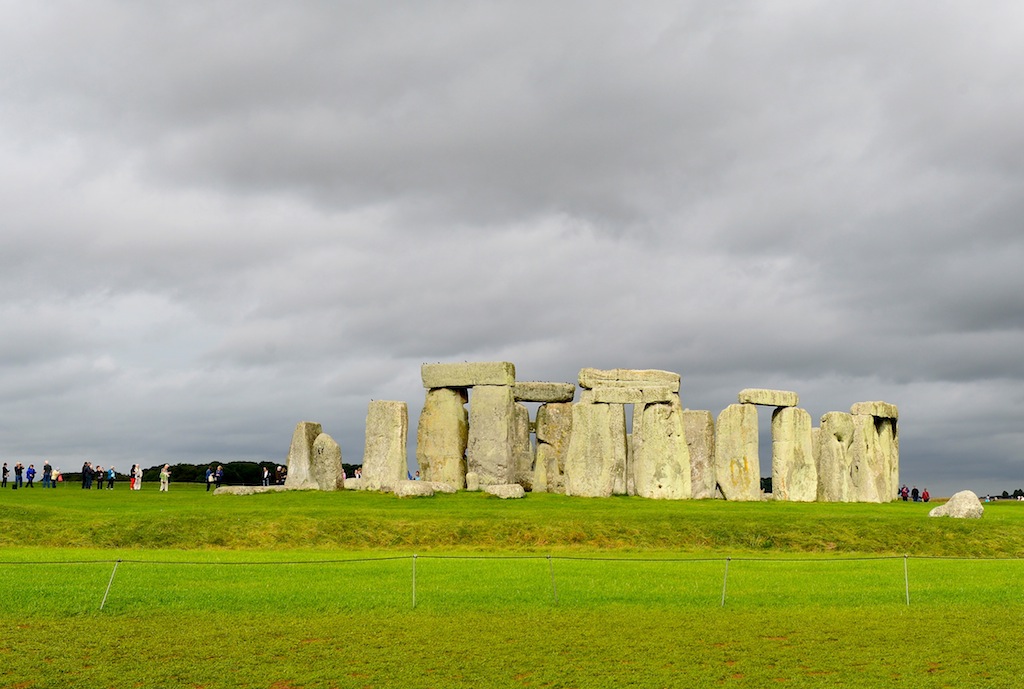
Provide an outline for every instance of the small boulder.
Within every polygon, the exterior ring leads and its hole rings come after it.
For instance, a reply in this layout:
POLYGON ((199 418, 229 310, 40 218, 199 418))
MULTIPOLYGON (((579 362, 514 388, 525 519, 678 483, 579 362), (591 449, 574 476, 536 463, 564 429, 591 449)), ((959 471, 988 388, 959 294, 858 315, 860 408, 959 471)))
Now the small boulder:
POLYGON ((503 499, 515 499, 525 497, 525 491, 521 485, 517 484, 495 484, 484 487, 485 492, 503 499))
POLYGON ((425 483, 433 488, 434 493, 441 493, 452 494, 457 492, 456 488, 447 482, 439 481, 434 481, 425 483))
POLYGON ((953 495, 947 502, 932 509, 929 513, 930 517, 948 516, 955 518, 970 518, 977 519, 983 516, 984 508, 976 494, 969 490, 964 490, 953 495))
POLYGON ((397 497, 428 497, 434 495, 434 489, 431 482, 418 481, 412 480, 403 480, 397 482, 394 486, 394 492, 397 497))
POLYGON ((363 479, 354 477, 352 478, 346 478, 344 481, 344 488, 347 490, 364 490, 363 479))
POLYGON ((468 472, 466 475, 466 491, 480 491, 480 480, 478 472, 468 472))

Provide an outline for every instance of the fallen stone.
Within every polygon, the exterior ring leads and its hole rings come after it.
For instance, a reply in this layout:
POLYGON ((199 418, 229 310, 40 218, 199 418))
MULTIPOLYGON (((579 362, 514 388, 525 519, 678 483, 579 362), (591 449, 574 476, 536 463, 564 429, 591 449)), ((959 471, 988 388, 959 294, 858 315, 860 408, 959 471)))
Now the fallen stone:
POLYGON ((362 478, 346 478, 345 483, 345 490, 365 490, 362 478))
POLYGON ((423 480, 446 483, 460 490, 465 485, 466 463, 466 453, 468 442, 469 414, 465 406, 468 400, 466 390, 462 388, 435 388, 427 391, 423 409, 418 422, 416 456, 423 480))
POLYGON ((213 495, 240 495, 242 496, 281 491, 291 490, 281 485, 273 485, 271 486, 222 486, 213 491, 213 495))
POLYGON ((771 427, 772 441, 772 496, 774 500, 805 502, 814 502, 817 498, 818 479, 812 443, 811 420, 810 414, 806 410, 795 407, 777 407, 772 415, 771 427))
POLYGON ((796 392, 770 389, 745 389, 740 391, 738 398, 739 404, 751 404, 763 406, 784 407, 795 407, 798 403, 798 396, 796 392))
POLYGON ((948 516, 954 518, 982 518, 984 511, 984 507, 976 494, 969 490, 964 490, 953 495, 947 502, 932 509, 929 513, 930 517, 948 516))
POLYGON ((632 404, 644 404, 662 402, 671 402, 673 398, 678 396, 677 392, 668 386, 636 387, 616 386, 602 386, 582 391, 580 402, 587 403, 632 404))
POLYGON ((462 388, 480 385, 512 385, 515 381, 515 366, 509 362, 494 362, 472 363, 431 364, 423 364, 420 369, 424 388, 462 388))
POLYGON ((481 385, 473 388, 470 398, 469 425, 467 453, 467 470, 478 474, 480 485, 505 484, 515 481, 515 465, 513 455, 513 442, 515 406, 511 386, 481 385))
POLYGON ((760 486, 760 471, 758 449, 758 422, 756 406, 750 404, 734 404, 729 406, 719 414, 716 425, 715 456, 715 473, 716 481, 725 499, 733 501, 757 501, 762 500, 760 486))
POLYGON ((612 387, 616 386, 635 387, 668 387, 673 392, 679 393, 680 376, 672 372, 657 370, 642 370, 620 369, 602 370, 590 368, 584 368, 579 372, 578 381, 581 388, 592 389, 599 387, 612 387))
POLYGON ((466 490, 469 491, 475 492, 480 490, 481 486, 478 474, 475 472, 471 471, 466 474, 466 490))
POLYGON ((503 499, 516 499, 525 497, 525 492, 522 486, 518 484, 493 484, 485 487, 485 492, 503 499))
POLYGON ((310 473, 318 488, 323 491, 335 491, 344 489, 345 479, 340 446, 331 436, 325 433, 320 433, 315 439, 312 447, 310 473))
POLYGON ((366 422, 365 447, 362 466, 362 480, 366 490, 393 491, 396 484, 407 478, 407 448, 408 414, 406 402, 375 400, 370 402, 366 422))
POLYGON ((691 497, 690 455, 685 436, 681 406, 676 395, 673 403, 651 403, 643 406, 641 424, 634 423, 634 431, 632 435, 632 462, 633 494, 651 499, 687 499, 691 497))
POLYGON ((851 414, 857 415, 863 414, 881 418, 894 419, 898 419, 898 409, 895 405, 881 401, 867 401, 853 404, 851 408, 851 414))
POLYGON ((715 481, 714 452, 715 442, 714 419, 711 411, 699 410, 683 410, 682 415, 684 432, 690 456, 691 480, 691 498, 696 499, 704 499, 713 498, 715 491, 715 481))
POLYGON ((548 403, 558 403, 573 402, 576 386, 571 383, 543 382, 515 382, 513 386, 513 396, 516 401, 548 403))
POLYGON ((311 459, 314 440, 322 433, 322 427, 319 423, 309 422, 299 422, 294 430, 287 460, 287 476, 285 482, 285 486, 291 489, 317 489, 318 485, 311 473, 311 459))
POLYGON ((435 491, 431 482, 411 480, 401 480, 394 484, 393 491, 397 497, 428 497, 433 496, 435 491))
POLYGON ((427 483, 433 488, 434 493, 440 493, 453 494, 457 492, 457 489, 448 483, 437 481, 427 483))

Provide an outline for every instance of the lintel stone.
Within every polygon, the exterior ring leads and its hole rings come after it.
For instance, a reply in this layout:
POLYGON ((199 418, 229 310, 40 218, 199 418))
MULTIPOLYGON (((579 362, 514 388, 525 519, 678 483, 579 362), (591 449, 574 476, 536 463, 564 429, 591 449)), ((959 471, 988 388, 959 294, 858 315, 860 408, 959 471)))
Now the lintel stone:
POLYGON ((482 362, 478 363, 425 364, 421 365, 421 376, 424 387, 428 389, 445 387, 456 388, 472 387, 478 385, 512 385, 515 381, 515 369, 514 364, 507 362, 482 362))
POLYGON ((513 393, 515 401, 549 403, 572 402, 575 395, 575 384, 571 383, 543 382, 515 382, 513 386, 513 393))
POLYGON ((670 402, 678 395, 668 386, 642 387, 607 387, 603 385, 587 390, 585 389, 581 395, 581 402, 588 403, 633 404, 641 404, 670 402))
POLYGON ((851 408, 851 414, 856 415, 868 415, 881 418, 898 419, 898 410, 896 405, 880 401, 867 401, 853 404, 851 408))
POLYGON ((764 406, 781 407, 794 407, 798 405, 798 395, 796 392, 780 390, 766 389, 755 389, 749 388, 740 391, 738 398, 739 404, 751 404, 764 406))
POLYGON ((679 391, 680 378, 679 374, 667 371, 657 370, 644 370, 622 369, 601 370, 590 368, 585 368, 580 371, 578 379, 579 385, 586 389, 593 389, 599 387, 669 387, 673 393, 679 391))

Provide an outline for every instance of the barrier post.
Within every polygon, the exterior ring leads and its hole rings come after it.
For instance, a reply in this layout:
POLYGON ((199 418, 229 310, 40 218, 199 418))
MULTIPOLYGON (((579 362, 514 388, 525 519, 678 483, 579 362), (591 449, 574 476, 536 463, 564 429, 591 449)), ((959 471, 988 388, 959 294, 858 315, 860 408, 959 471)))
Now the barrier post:
POLYGON ((555 605, 559 604, 558 603, 558 597, 556 583, 553 569, 552 556, 549 554, 547 557, 549 565, 549 569, 551 582, 553 591, 553 600, 555 605))
POLYGON ((102 611, 104 607, 118 567, 122 559, 116 559, 113 570, 107 586, 99 609, 102 611))
POLYGON ((412 557, 412 608, 415 609, 416 607, 416 563, 418 555, 414 554, 412 557))
POLYGON ((721 607, 724 607, 726 598, 727 582, 729 566, 729 562, 731 561, 731 557, 727 557, 726 559, 721 601, 721 607))
POLYGON ((905 585, 906 603, 909 607, 910 603, 909 583, 908 564, 908 556, 906 553, 904 556, 904 565, 905 585))

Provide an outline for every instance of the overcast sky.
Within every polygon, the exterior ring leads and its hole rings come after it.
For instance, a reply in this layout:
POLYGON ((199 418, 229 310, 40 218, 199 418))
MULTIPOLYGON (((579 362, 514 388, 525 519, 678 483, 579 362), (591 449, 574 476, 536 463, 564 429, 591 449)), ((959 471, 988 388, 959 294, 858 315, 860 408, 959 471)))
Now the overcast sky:
POLYGON ((863 400, 885 400, 900 407, 901 479, 941 495, 968 487, 980 493, 1024 486, 1024 5, 1017 2, 414 2, 0 2, 0 458, 76 468, 86 459, 126 471, 131 463, 284 460, 296 421, 317 421, 340 443, 345 462, 361 462, 366 408, 371 398, 408 401, 412 444, 422 400, 421 362, 508 360, 521 380, 575 381, 580 367, 660 368, 681 374, 683 406, 720 412, 746 386, 795 390, 813 419, 863 400))

